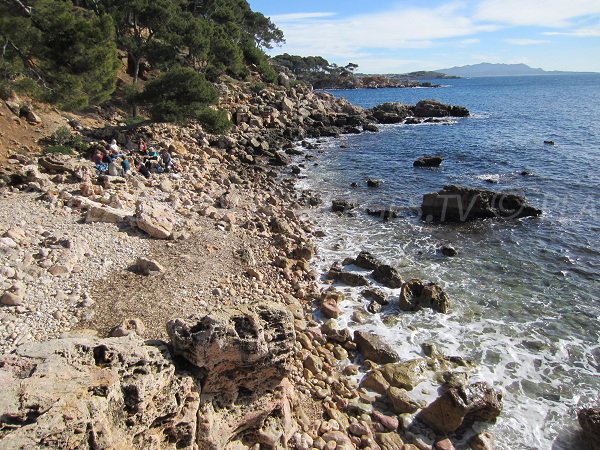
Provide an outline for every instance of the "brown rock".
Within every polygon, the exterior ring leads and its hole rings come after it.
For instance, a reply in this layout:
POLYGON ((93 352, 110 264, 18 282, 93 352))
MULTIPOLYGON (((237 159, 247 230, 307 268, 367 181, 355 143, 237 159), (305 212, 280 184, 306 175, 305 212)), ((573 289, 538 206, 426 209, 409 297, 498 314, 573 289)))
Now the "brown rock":
POLYGON ((489 432, 484 432, 475 436, 470 440, 469 445, 472 450, 496 450, 496 446, 492 434, 489 432))
POLYGON ((451 433, 476 421, 494 422, 502 410, 502 394, 483 382, 478 382, 467 387, 451 388, 419 413, 419 418, 439 433, 451 433))
POLYGON ((442 313, 448 313, 450 302, 447 294, 440 286, 434 283, 425 284, 420 280, 414 278, 403 284, 399 299, 399 306, 402 311, 418 311, 424 308, 429 308, 442 313))
POLYGON ((396 433, 392 432, 393 433, 377 433, 375 436, 376 441, 377 441, 383 450, 404 450, 405 446, 400 436, 396 433))
POLYGON ((408 390, 412 390, 416 386, 425 379, 425 372, 427 368, 427 361, 423 358, 417 358, 415 359, 401 362, 397 362, 384 365, 381 369, 382 373, 386 379, 392 386, 408 390))
POLYGON ((389 265, 384 264, 379 266, 373 271, 372 275, 374 279, 389 288, 396 289, 402 287, 402 279, 399 273, 396 269, 389 265))
POLYGON ((125 319, 118 325, 112 329, 110 333, 110 337, 121 337, 128 336, 132 334, 135 334, 141 337, 143 337, 145 331, 145 327, 143 323, 140 319, 136 318, 130 319, 125 319))
POLYGON ((389 400, 390 400, 393 409, 396 414, 414 413, 420 409, 420 405, 410 397, 405 389, 399 388, 393 386, 388 389, 387 394, 389 400))
POLYGON ((386 393, 390 386, 383 376, 379 370, 371 370, 364 376, 360 383, 360 387, 367 389, 369 389, 382 395, 386 393))
POLYGON ((577 415, 579 423, 587 440, 591 445, 592 449, 596 450, 600 449, 600 409, 587 408, 579 410, 577 415))
POLYGON ((143 257, 139 257, 136 262, 135 267, 138 272, 146 276, 159 274, 165 272, 165 268, 159 263, 155 260, 143 257))
POLYGON ((380 337, 372 333, 361 331, 356 331, 354 335, 354 341, 357 345, 358 350, 364 358, 377 363, 388 363, 398 361, 400 356, 380 337))
POLYGON ((450 439, 446 438, 435 442, 434 450, 455 450, 455 448, 452 443, 450 439))

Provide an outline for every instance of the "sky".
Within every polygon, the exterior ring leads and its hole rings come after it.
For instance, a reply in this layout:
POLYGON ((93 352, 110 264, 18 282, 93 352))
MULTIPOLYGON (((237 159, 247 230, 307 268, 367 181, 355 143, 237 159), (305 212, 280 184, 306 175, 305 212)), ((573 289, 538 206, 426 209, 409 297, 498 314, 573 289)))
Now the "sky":
POLYGON ((419 70, 433 70, 483 62, 498 63, 523 63, 548 70, 583 71, 600 72, 600 0, 348 0, 249 0, 252 9, 269 17, 284 32, 286 43, 267 52, 272 55, 284 53, 305 56, 322 56, 331 62, 342 66, 352 62, 359 65, 357 72, 368 73, 402 73, 419 70))

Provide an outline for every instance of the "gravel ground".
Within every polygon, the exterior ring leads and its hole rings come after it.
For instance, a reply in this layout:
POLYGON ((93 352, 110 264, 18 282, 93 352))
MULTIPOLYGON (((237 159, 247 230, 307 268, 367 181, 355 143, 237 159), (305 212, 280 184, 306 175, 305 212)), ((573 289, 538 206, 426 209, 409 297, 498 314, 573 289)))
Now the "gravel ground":
POLYGON ((21 304, 14 306, 0 305, 0 354, 8 352, 18 344, 29 341, 38 341, 57 337, 76 326, 82 327, 93 318, 95 298, 90 295, 92 283, 111 283, 105 276, 124 270, 135 262, 138 256, 145 256, 149 251, 151 241, 144 235, 133 230, 120 231, 114 224, 98 223, 82 224, 80 211, 67 208, 53 208, 52 204, 36 199, 40 194, 11 193, 5 191, 0 198, 0 282, 0 295, 15 287, 21 304))

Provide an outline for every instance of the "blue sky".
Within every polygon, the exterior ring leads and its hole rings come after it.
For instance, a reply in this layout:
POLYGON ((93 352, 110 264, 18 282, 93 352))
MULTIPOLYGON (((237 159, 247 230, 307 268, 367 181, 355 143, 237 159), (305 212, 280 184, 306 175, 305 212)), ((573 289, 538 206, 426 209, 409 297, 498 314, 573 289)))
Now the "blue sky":
POLYGON ((548 70, 589 71, 600 72, 600 0, 436 0, 430 1, 394 0, 302 0, 248 0, 252 8, 270 17, 285 34, 286 44, 269 51, 270 54, 288 53, 305 56, 318 55, 343 66, 350 61, 359 65, 358 72, 373 73, 393 73, 436 69, 483 62, 502 63, 523 63, 548 70))

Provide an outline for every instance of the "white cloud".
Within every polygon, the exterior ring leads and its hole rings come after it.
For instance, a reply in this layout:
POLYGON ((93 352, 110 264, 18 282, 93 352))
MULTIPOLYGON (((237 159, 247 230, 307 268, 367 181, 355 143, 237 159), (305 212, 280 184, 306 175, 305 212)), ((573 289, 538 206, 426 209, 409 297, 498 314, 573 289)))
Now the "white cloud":
POLYGON ((336 16, 337 14, 333 12, 309 12, 305 13, 290 13, 288 14, 274 15, 269 18, 275 23, 278 24, 297 21, 301 21, 307 19, 312 19, 319 18, 336 16))
POLYGON ((483 0, 477 9, 475 19, 497 23, 521 26, 527 25, 536 26, 566 27, 571 24, 571 20, 583 16, 600 14, 600 1, 596 0, 483 0))
POLYGON ((600 37, 600 24, 594 27, 582 28, 561 32, 546 32, 542 34, 552 36, 561 36, 584 37, 600 37))
POLYGON ((436 45, 436 41, 448 38, 464 37, 483 31, 490 31, 497 28, 493 25, 485 24, 478 25, 459 11, 461 3, 450 3, 437 8, 399 8, 384 12, 358 15, 343 18, 330 16, 323 13, 305 13, 294 15, 292 19, 280 21, 273 17, 273 21, 284 31, 287 44, 280 50, 301 55, 321 55, 325 57, 349 57, 366 49, 380 49, 393 50, 411 48, 424 48, 436 45))
POLYGON ((538 45, 548 44, 552 42, 548 40, 532 39, 525 39, 527 38, 520 39, 516 38, 518 39, 507 39, 504 41, 513 45, 523 46, 538 45))

